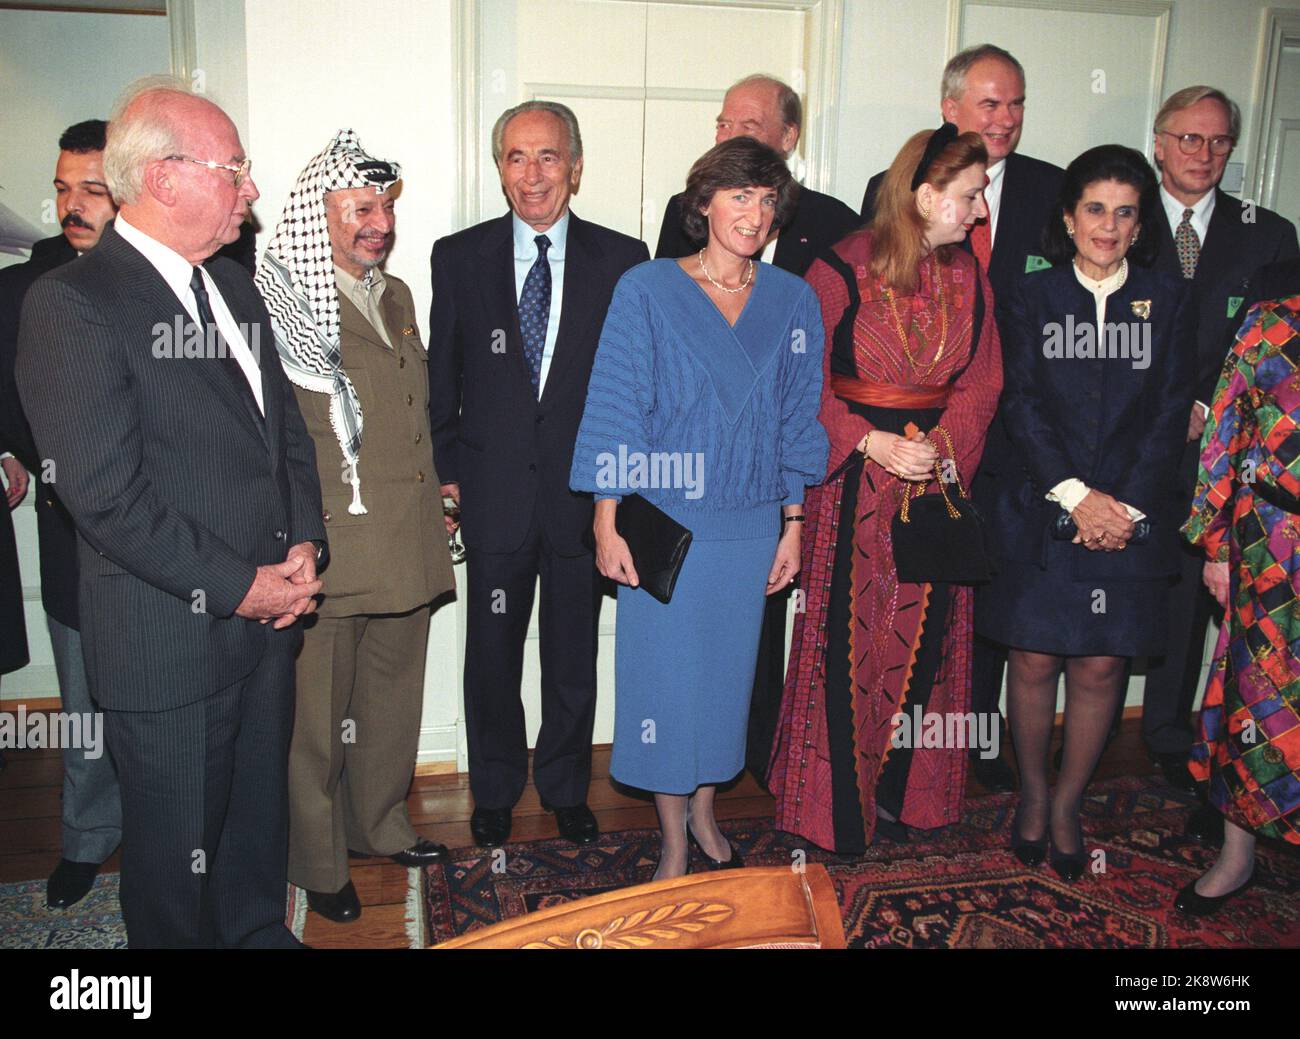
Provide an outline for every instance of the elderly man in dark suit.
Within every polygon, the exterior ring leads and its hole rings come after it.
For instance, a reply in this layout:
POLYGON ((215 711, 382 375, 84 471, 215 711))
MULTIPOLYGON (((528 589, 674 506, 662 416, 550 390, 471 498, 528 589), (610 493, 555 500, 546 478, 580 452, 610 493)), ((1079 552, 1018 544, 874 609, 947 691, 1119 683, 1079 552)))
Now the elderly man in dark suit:
MULTIPOLYGON (((0 270, 0 425, 22 464, 39 477, 43 466, 21 407, 14 376, 21 307, 29 288, 38 277, 67 263, 93 248, 117 212, 104 178, 102 161, 107 123, 102 120, 88 120, 69 127, 60 138, 54 181, 56 209, 62 231, 59 235, 37 242, 27 263, 0 270)), ((116 772, 109 754, 88 755, 82 748, 64 747, 61 808, 62 856, 47 883, 47 906, 63 909, 78 902, 90 889, 100 867, 121 840, 121 810, 116 772)), ((41 592, 57 672, 62 710, 83 716, 97 709, 89 693, 78 619, 77 585, 79 581, 75 526, 50 482, 39 482, 35 502, 39 535, 41 592)))
POLYGON ((91 693, 104 712, 107 741, 118 770, 123 810, 122 910, 132 947, 289 947, 298 944, 285 925, 287 826, 286 765, 293 706, 293 657, 302 637, 296 619, 314 608, 325 544, 313 446, 272 344, 269 317, 246 270, 212 254, 237 237, 249 205, 258 196, 235 125, 217 106, 170 81, 148 81, 129 90, 110 121, 103 168, 120 213, 92 253, 37 280, 27 295, 19 338, 17 384, 36 443, 77 529, 81 573, 79 615, 91 693))
POLYGON ((582 144, 576 117, 564 104, 531 100, 505 112, 493 127, 492 150, 512 212, 435 242, 431 257, 433 297, 429 336, 430 409, 435 461, 445 493, 459 501, 467 564, 467 624, 464 687, 470 782, 475 804, 470 826, 477 844, 494 847, 508 840, 512 809, 528 779, 528 751, 520 691, 524 644, 538 578, 541 587, 540 630, 542 721, 533 758, 533 778, 544 806, 555 812, 560 835, 583 844, 599 835, 587 801, 595 705, 598 574, 582 535, 592 527, 593 501, 569 490, 569 470, 595 351, 614 285, 626 270, 649 258, 644 243, 578 218, 568 206, 582 173, 582 144))
MULTIPOLYGON (((1003 332, 1007 318, 1005 306, 1014 283, 1026 273, 1049 266, 1043 255, 1042 231, 1053 214, 1064 172, 1057 166, 1016 152, 1024 123, 1025 71, 1014 55, 989 43, 965 49, 947 62, 942 79, 941 113, 944 120, 955 124, 960 132, 979 132, 989 153, 985 197, 990 217, 977 223, 962 247, 971 249, 987 272, 994 291, 996 321, 1003 332)), ((1015 456, 1000 407, 990 426, 980 466, 971 490, 977 504, 987 508, 993 504, 998 476, 1020 477, 1009 469, 1015 456)), ((997 714, 1007 649, 976 635, 972 663, 972 711, 982 714, 997 714)), ((976 778, 989 790, 1003 791, 1015 788, 1014 774, 1000 757, 985 759, 973 750, 970 761, 976 778)), ((874 213, 875 197, 884 176, 883 172, 870 179, 863 199, 862 218, 868 221, 874 213)), ((1005 722, 998 721, 1005 738, 1005 722)))
MULTIPOLYGON (((1161 241, 1156 268, 1191 282, 1191 304, 1197 316, 1195 342, 1188 344, 1187 364, 1194 370, 1195 400, 1189 418, 1187 445, 1181 464, 1181 492, 1190 507, 1205 416, 1231 342, 1224 336, 1225 322, 1240 321, 1248 308, 1249 281, 1261 266, 1300 255, 1295 227, 1278 214, 1227 195, 1218 186, 1241 130, 1239 107, 1220 90, 1200 84, 1174 92, 1161 106, 1154 124, 1154 154, 1161 176, 1162 221, 1156 231, 1161 241)), ((1216 605, 1201 583, 1203 556, 1184 545, 1182 573, 1171 601, 1170 634, 1166 655, 1152 662, 1147 674, 1143 710, 1143 739, 1170 782, 1188 791, 1197 788, 1186 767, 1193 739, 1189 713, 1200 682, 1206 630, 1216 605)), ((1212 841, 1222 832, 1222 815, 1212 810, 1193 818, 1192 829, 1212 841), (1198 818, 1209 828, 1198 828, 1198 818)))
MULTIPOLYGON (((728 89, 716 122, 716 144, 740 135, 757 139, 788 159, 797 147, 803 120, 800 96, 783 81, 758 73, 741 80, 728 89)), ((791 592, 788 588, 767 598, 761 632, 747 737, 746 768, 761 782, 765 783, 785 678, 786 614, 791 592)), ((775 228, 757 258, 801 277, 823 251, 859 227, 862 222, 850 207, 833 197, 801 186, 795 210, 786 227, 775 228)), ((705 242, 690 239, 684 230, 681 217, 681 194, 673 196, 665 209, 655 258, 678 258, 700 250, 705 242)))

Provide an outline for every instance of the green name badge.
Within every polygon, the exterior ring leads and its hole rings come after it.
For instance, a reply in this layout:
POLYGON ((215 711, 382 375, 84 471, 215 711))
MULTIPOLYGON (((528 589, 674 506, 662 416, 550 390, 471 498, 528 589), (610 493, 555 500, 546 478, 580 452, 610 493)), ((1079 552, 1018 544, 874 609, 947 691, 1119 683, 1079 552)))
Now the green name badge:
POLYGON ((1052 266, 1044 257, 1035 255, 1027 255, 1025 263, 1024 272, 1028 273, 1049 268, 1052 266))
POLYGON ((1230 319, 1235 317, 1244 300, 1244 296, 1229 296, 1227 302, 1227 317, 1230 319))

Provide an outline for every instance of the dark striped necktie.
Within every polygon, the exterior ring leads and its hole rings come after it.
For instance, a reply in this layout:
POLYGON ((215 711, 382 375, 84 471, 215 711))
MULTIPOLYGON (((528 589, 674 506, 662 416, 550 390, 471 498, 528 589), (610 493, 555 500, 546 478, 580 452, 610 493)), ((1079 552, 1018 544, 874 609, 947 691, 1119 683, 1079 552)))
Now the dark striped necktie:
POLYGON ((222 335, 215 318, 200 267, 194 266, 189 287, 194 295, 199 316, 199 325, 205 347, 203 354, 205 358, 215 356, 220 362, 223 369, 249 404, 254 415, 262 422, 264 416, 247 376, 222 335))

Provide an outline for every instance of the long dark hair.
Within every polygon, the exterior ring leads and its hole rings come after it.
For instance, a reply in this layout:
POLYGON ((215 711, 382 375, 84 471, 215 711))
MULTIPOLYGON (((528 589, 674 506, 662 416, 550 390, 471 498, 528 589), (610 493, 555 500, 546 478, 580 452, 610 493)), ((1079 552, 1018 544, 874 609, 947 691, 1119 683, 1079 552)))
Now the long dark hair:
POLYGON ((1064 215, 1072 214, 1086 187, 1098 182, 1113 181, 1133 187, 1139 195, 1139 236, 1126 255, 1131 261, 1142 266, 1148 266, 1154 261, 1159 243, 1160 200, 1156 175, 1143 155, 1134 149, 1116 143, 1093 147, 1079 155, 1067 167, 1056 206, 1044 232, 1043 243, 1045 257, 1056 266, 1072 262, 1076 252, 1075 244, 1065 231, 1064 215))

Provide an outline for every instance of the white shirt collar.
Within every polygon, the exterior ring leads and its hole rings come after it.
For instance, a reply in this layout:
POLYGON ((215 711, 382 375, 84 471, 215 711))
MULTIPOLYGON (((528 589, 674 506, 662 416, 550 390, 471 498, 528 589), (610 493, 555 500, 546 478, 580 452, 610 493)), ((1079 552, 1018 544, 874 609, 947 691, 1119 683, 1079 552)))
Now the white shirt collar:
POLYGON ((565 213, 553 224, 542 233, 526 223, 516 214, 512 212, 512 221, 515 255, 519 257, 533 257, 537 255, 536 237, 540 234, 545 234, 551 243, 548 249, 548 258, 563 258, 565 254, 570 213, 566 208, 565 213))
POLYGON ((989 180, 988 188, 999 183, 1005 172, 1006 166, 1006 159, 1004 158, 990 165, 986 169, 986 175, 989 180))
POLYGON ((1161 184, 1159 192, 1169 222, 1171 233, 1176 233, 1177 228, 1182 221, 1184 210, 1190 208, 1192 211, 1191 222, 1203 245, 1205 236, 1215 203, 1216 188, 1212 188, 1193 205, 1187 206, 1176 198, 1161 184))
POLYGON ((184 302, 189 292, 194 265, 172 249, 132 225, 119 213, 115 219, 114 226, 118 234, 141 253, 150 264, 157 270, 180 301, 184 302))

